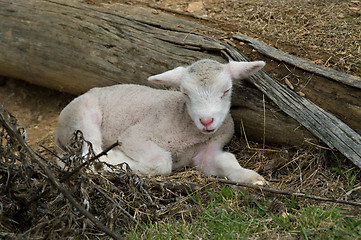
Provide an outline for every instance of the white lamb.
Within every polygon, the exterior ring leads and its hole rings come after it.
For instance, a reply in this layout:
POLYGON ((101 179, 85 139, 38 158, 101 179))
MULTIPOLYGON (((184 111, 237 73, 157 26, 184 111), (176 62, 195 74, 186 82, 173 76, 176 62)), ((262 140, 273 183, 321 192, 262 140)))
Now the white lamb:
POLYGON ((75 130, 81 130, 86 140, 92 142, 94 150, 98 153, 118 140, 122 144, 112 150, 100 160, 110 164, 119 164, 125 162, 134 170, 146 175, 170 174, 172 170, 187 165, 191 165, 208 175, 215 175, 242 183, 251 183, 257 185, 265 185, 264 178, 252 170, 242 168, 233 154, 223 151, 223 147, 231 138, 234 132, 233 121, 229 113, 231 102, 232 80, 239 80, 260 70, 266 64, 262 61, 250 62, 231 62, 227 64, 222 64, 212 60, 204 59, 186 67, 181 67, 147 78, 151 82, 180 87, 180 91, 160 90, 144 86, 124 84, 101 88, 95 88, 73 100, 70 104, 63 109, 58 119, 58 125, 55 135, 55 143, 62 148, 66 145, 75 130))

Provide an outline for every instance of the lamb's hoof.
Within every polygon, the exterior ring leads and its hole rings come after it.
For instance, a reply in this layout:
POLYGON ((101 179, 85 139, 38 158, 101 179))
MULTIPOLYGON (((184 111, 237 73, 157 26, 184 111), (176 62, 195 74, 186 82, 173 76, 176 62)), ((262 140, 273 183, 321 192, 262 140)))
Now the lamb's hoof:
POLYGON ((241 183, 245 183, 254 185, 259 186, 265 186, 266 184, 266 180, 260 175, 254 171, 252 170, 247 169, 243 169, 243 171, 236 171, 232 174, 229 177, 230 180, 241 183))
POLYGON ((245 181, 247 182, 257 186, 265 186, 266 184, 266 180, 260 175, 254 171, 252 170, 247 169, 248 176, 248 180, 245 181))
POLYGON ((266 185, 266 181, 264 179, 260 180, 262 179, 258 180, 257 180, 252 183, 253 185, 260 186, 265 186, 266 185))
POLYGON ((266 180, 260 175, 254 171, 252 170, 247 169, 245 173, 246 173, 247 176, 248 174, 246 182, 250 183, 257 186, 265 186, 266 184, 266 180))

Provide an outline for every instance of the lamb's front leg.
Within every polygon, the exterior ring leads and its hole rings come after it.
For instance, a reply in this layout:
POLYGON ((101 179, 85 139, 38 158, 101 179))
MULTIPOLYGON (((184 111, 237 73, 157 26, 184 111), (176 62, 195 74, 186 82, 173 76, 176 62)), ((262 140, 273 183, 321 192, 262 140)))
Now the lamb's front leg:
POLYGON ((228 152, 219 152, 215 157, 213 163, 216 170, 218 176, 226 177, 230 180, 237 182, 244 183, 249 183, 261 186, 265 185, 265 179, 259 174, 252 170, 241 167, 233 154, 228 152))
POLYGON ((151 141, 149 136, 144 128, 139 127, 137 124, 129 128, 118 137, 118 142, 122 145, 116 147, 100 160, 112 165, 119 164, 125 162, 129 165, 132 170, 137 171, 142 174, 151 176, 158 175, 163 175, 170 174, 172 169, 172 158, 171 153, 160 147, 155 142, 151 141))
POLYGON ((193 159, 194 165, 201 171, 208 175, 216 175, 222 177, 227 177, 229 180, 241 183, 248 183, 261 186, 265 185, 266 182, 264 178, 253 170, 247 169, 240 166, 236 158, 232 153, 226 152, 220 150, 212 149, 212 147, 201 150, 198 155, 193 159))

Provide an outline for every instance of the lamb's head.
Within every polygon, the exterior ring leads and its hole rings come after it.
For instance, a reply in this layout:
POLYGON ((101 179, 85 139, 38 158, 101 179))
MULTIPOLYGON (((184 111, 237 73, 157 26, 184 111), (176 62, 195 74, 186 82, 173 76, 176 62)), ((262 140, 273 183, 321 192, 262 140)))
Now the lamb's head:
POLYGON ((204 133, 212 133, 218 130, 229 113, 231 103, 232 81, 244 78, 262 69, 265 64, 263 61, 249 62, 231 62, 227 64, 222 64, 212 60, 205 59, 198 61, 187 67, 179 67, 169 71, 148 78, 149 81, 164 84, 170 86, 178 86, 184 95, 188 113, 191 118, 199 130, 204 133))

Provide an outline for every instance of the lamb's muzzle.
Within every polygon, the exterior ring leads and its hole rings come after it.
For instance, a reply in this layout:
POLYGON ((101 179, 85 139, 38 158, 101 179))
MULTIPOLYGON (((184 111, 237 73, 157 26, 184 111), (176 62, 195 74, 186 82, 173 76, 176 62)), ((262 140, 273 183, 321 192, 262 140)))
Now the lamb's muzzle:
POLYGON ((200 121, 203 126, 204 126, 206 131, 212 131, 213 129, 212 130, 211 126, 214 121, 214 118, 200 118, 200 121))

